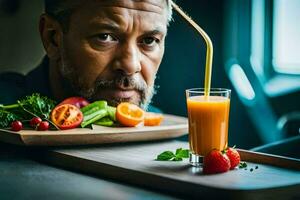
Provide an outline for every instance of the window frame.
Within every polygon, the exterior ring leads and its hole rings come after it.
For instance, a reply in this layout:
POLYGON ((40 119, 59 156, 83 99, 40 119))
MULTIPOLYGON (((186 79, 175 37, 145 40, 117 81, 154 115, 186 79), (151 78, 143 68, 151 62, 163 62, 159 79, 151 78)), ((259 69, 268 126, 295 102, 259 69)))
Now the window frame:
POLYGON ((288 93, 294 92, 300 90, 300 74, 287 73, 281 72, 276 71, 273 62, 273 35, 274 29, 273 25, 274 19, 274 0, 252 0, 250 4, 250 10, 251 15, 250 20, 250 30, 252 33, 249 38, 250 42, 250 64, 265 91, 268 96, 273 97, 284 95, 288 93), (257 32, 255 31, 259 31, 262 35, 263 45, 260 46, 261 49, 258 51, 263 54, 256 56, 257 52, 252 53, 255 38, 253 38, 253 32, 257 32), (253 21, 254 17, 253 16, 257 14, 257 10, 253 11, 254 3, 258 3, 257 2, 261 4, 262 8, 259 14, 263 16, 263 21, 253 21), (260 30, 253 30, 255 28, 254 23, 262 23, 263 25, 260 30), (263 60, 261 63, 257 62, 260 58, 263 60), (261 71, 261 73, 258 72, 261 71))

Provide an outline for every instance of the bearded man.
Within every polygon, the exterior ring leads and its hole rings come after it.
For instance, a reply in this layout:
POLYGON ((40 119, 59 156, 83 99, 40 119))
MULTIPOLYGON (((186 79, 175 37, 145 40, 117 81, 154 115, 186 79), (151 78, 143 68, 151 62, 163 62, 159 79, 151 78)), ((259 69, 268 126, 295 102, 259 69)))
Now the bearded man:
POLYGON ((134 103, 146 109, 148 106, 155 91, 154 87, 155 77, 164 54, 165 40, 168 25, 171 19, 172 13, 170 0, 45 0, 45 13, 41 15, 39 25, 40 35, 46 54, 39 66, 25 76, 14 73, 7 73, 0 75, 0 88, 2 92, 0 99, 1 104, 10 103, 23 96, 37 92, 59 101, 71 96, 81 96, 91 101, 100 100, 107 100, 109 104, 114 106, 123 101, 134 103))

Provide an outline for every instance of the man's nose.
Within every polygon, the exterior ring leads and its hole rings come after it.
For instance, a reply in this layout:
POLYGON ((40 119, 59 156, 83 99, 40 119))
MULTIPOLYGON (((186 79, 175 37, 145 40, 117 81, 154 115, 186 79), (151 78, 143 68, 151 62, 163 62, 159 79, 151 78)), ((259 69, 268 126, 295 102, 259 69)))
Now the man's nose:
POLYGON ((133 44, 125 44, 117 50, 116 60, 115 61, 114 66, 114 70, 119 72, 125 75, 129 75, 128 76, 132 75, 141 71, 140 54, 139 50, 137 46, 133 44))

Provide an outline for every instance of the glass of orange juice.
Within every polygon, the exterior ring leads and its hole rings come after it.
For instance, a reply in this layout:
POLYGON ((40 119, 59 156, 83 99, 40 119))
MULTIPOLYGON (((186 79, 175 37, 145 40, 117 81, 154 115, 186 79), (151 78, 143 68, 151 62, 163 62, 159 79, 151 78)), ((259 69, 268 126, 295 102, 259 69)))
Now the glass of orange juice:
POLYGON ((230 104, 230 100, 231 90, 227 89, 219 88, 212 88, 209 93, 209 96, 205 96, 205 91, 201 88, 195 88, 186 90, 187 106, 188 114, 189 130, 190 158, 190 163, 194 166, 202 166, 203 155, 204 156, 214 149, 222 150, 226 148, 228 144, 228 127, 230 104))

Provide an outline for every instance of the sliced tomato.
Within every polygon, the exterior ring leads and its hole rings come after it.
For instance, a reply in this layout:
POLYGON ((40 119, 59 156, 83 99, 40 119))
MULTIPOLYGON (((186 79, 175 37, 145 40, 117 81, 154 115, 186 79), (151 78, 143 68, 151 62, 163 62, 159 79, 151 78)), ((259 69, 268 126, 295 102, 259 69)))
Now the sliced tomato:
POLYGON ((74 105, 80 109, 81 108, 87 105, 89 105, 89 103, 85 98, 81 97, 70 97, 62 101, 59 105, 66 104, 70 104, 74 105))
POLYGON ((83 119, 83 115, 79 108, 71 104, 62 104, 57 106, 52 110, 51 114, 51 118, 52 122, 62 130, 75 128, 79 126, 81 123, 83 119))

